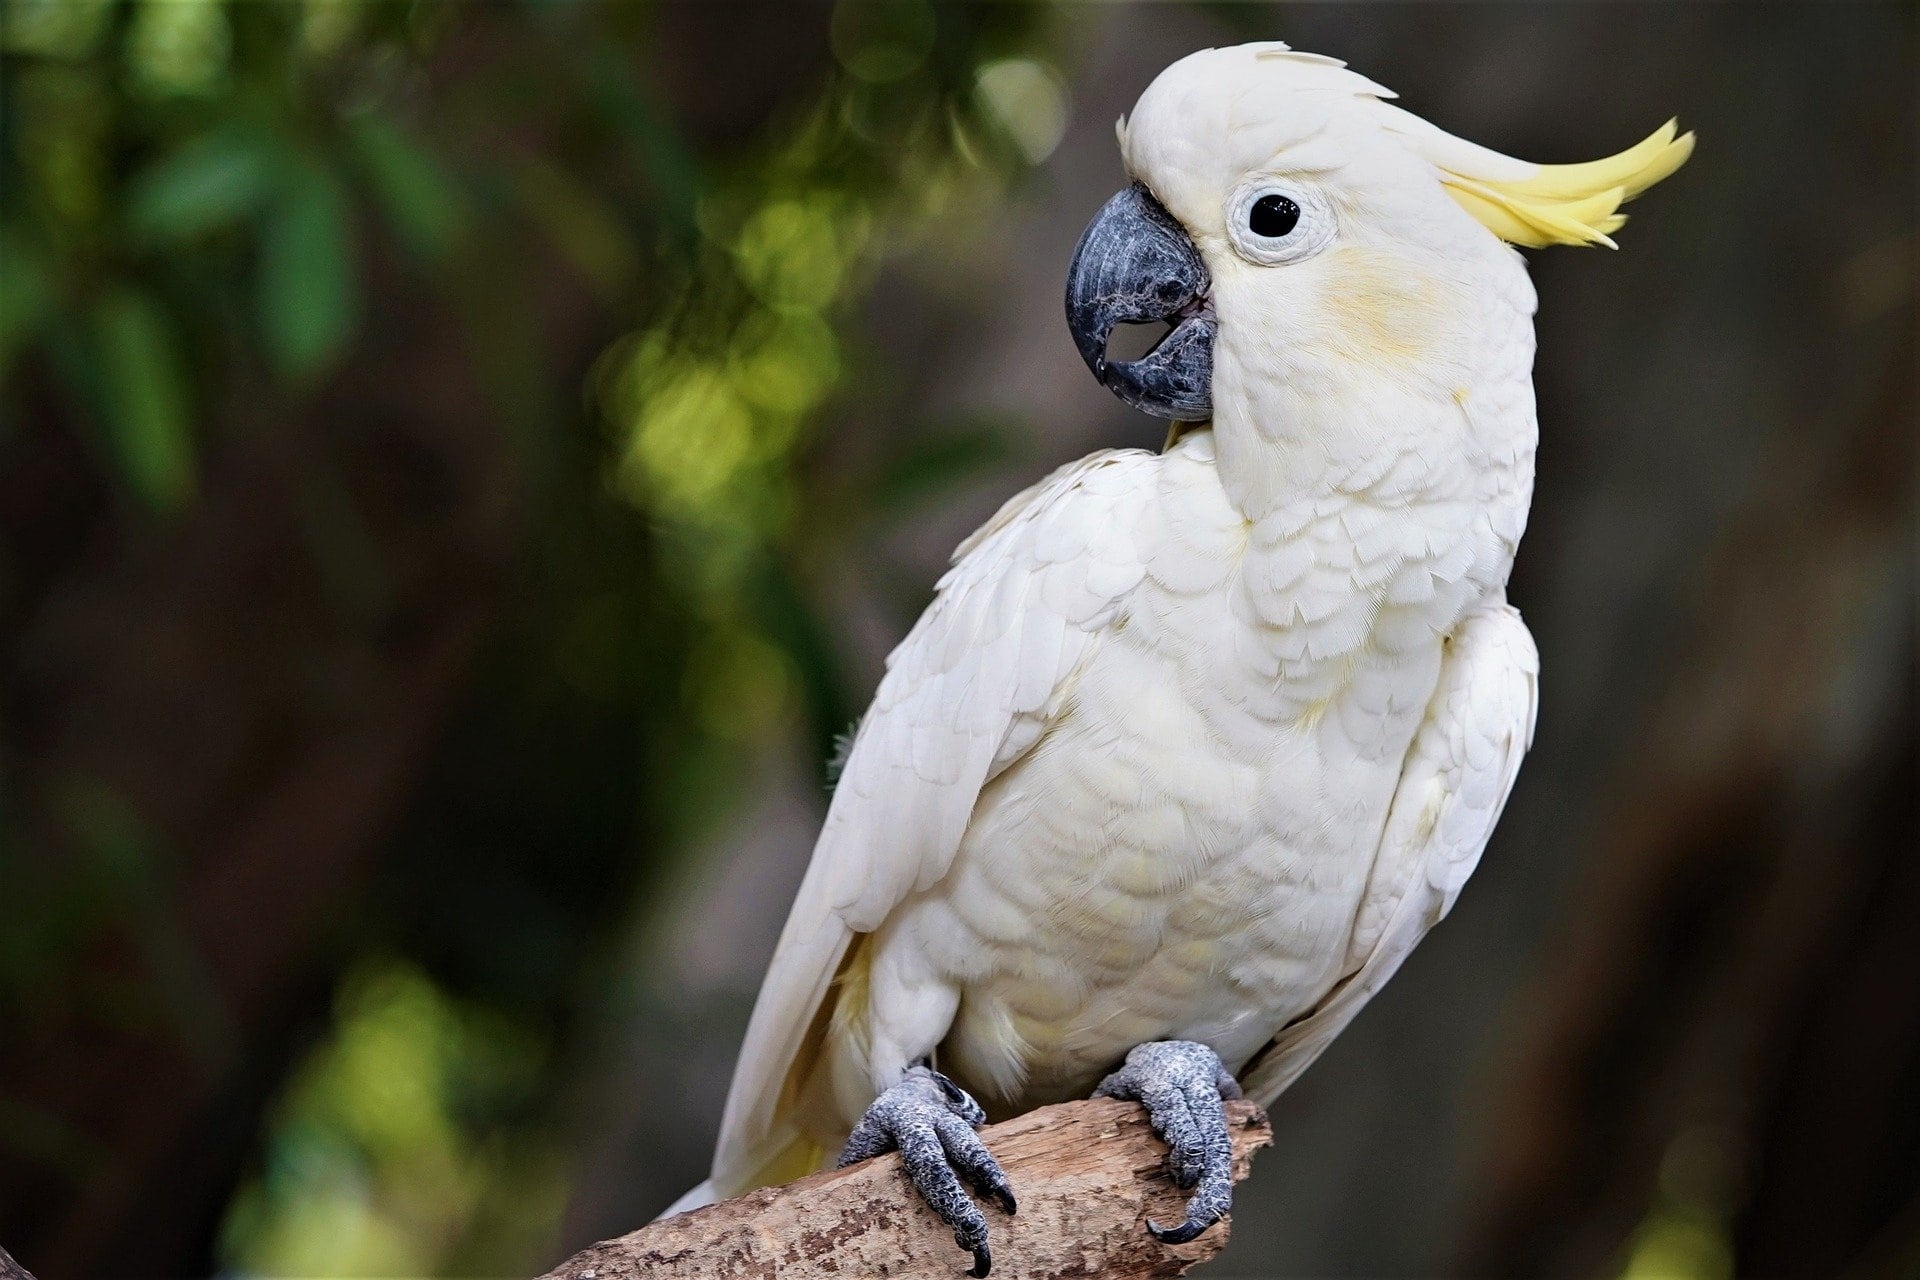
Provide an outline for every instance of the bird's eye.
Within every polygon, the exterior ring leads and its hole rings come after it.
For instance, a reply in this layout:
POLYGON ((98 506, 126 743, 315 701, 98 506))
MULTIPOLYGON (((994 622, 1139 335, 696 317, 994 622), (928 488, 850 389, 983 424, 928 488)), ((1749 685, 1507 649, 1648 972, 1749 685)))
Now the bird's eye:
POLYGON ((1300 221, 1301 213, 1299 205, 1287 195, 1273 193, 1262 196, 1251 205, 1248 215, 1248 227, 1255 235, 1271 239, 1284 237, 1294 230, 1300 221))
POLYGON ((1258 266, 1276 266, 1300 261, 1322 251, 1335 236, 1336 224, 1331 207, 1317 188, 1303 181, 1277 180, 1271 175, 1263 175, 1236 189, 1225 206, 1227 236, 1238 256, 1258 266))

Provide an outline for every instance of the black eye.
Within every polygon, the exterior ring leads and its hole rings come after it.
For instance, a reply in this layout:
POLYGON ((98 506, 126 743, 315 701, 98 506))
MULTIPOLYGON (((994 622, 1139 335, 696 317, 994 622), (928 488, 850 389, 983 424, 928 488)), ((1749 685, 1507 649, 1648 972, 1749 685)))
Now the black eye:
POLYGON ((1296 202, 1285 195, 1269 194, 1260 198, 1251 206, 1248 216, 1248 228, 1256 235, 1266 238, 1280 238, 1290 233, 1298 224, 1301 211, 1296 202))

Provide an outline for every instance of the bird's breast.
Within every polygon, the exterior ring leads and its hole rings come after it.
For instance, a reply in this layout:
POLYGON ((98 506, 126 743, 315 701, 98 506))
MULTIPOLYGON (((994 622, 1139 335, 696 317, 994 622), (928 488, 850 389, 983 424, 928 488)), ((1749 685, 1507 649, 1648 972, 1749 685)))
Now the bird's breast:
POLYGON ((1205 457, 1167 459, 1163 497, 1138 539, 1149 548, 1145 578, 1126 611, 1067 680, 1056 713, 1036 746, 983 789, 949 875, 900 913, 881 942, 958 999, 938 1048, 940 1062, 991 1105, 1010 1110, 1085 1093, 1138 1042, 1185 1037, 1210 1044, 1236 1069, 1343 978, 1355 920, 1369 891, 1378 844, 1407 750, 1436 686, 1444 635, 1503 555, 1468 509, 1443 502, 1409 516, 1336 495, 1279 511, 1273 523, 1249 523, 1226 501, 1205 457))
POLYGON ((1033 752, 985 789, 950 875, 904 922, 961 992, 959 1012, 941 1048, 942 1062, 1002 1105, 1024 1106, 1083 1093, 1135 1043, 1167 1037, 1202 1039, 1235 1066, 1255 1053, 1279 1027, 1313 1006, 1338 979, 1398 773, 1398 762, 1354 748, 1333 719, 1288 723, 1269 719, 1270 704, 1194 676, 1176 652, 1124 640, 1107 646, 1079 677, 1071 709, 1033 752))

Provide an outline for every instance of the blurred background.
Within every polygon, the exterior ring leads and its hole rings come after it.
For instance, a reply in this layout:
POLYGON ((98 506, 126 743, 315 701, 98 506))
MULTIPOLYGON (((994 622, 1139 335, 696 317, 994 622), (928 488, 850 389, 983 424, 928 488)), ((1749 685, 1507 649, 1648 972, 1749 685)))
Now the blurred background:
POLYGON ((41 1277, 525 1275, 645 1220, 702 1175, 739 1032, 825 803, 823 766, 956 542, 1008 494, 1067 458, 1162 437, 1086 376, 1059 314, 1064 268, 1083 222, 1122 181, 1111 126, 1160 67, 1194 48, 1266 37, 1346 58, 1449 130, 1543 162, 1610 154, 1674 114, 1701 136, 1694 162, 1635 207, 1619 252, 1540 252, 1539 497, 1513 585, 1546 667, 1539 737, 1504 822, 1461 908, 1274 1114, 1277 1139, 1242 1192, 1220 1276, 1876 1276, 1920 1269, 1920 874, 1914 816, 1915 13, 1909 4, 1211 5, 282 0, 5 0, 0 39, 0 1240, 41 1277))

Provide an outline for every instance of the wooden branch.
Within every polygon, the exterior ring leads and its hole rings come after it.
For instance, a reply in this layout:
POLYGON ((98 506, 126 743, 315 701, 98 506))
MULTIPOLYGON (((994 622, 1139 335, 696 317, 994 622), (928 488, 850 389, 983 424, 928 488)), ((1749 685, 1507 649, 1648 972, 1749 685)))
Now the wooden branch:
POLYGON ((0 1280, 34 1280, 33 1276, 17 1263, 4 1247, 0 1247, 0 1280))
MULTIPOLYGON (((791 1280, 880 1276, 947 1280, 963 1273, 970 1260, 910 1186, 895 1154, 828 1172, 683 1214, 584 1250, 540 1280, 637 1280, 641 1278, 772 1277, 791 1280)), ((1011 1219, 987 1207, 996 1279, 1049 1280, 1064 1276, 1141 1277, 1181 1275, 1226 1245, 1229 1221, 1223 1221, 1185 1246, 1162 1246, 1145 1231, 1148 1217, 1166 1225, 1180 1221, 1185 1198, 1165 1172, 1166 1150, 1135 1103, 1096 1099, 1043 1108, 986 1130, 982 1135, 1015 1186, 1020 1211, 1011 1219)), ((1265 1114, 1251 1102, 1228 1103, 1236 1183, 1247 1175, 1253 1151, 1272 1141, 1265 1114)))

